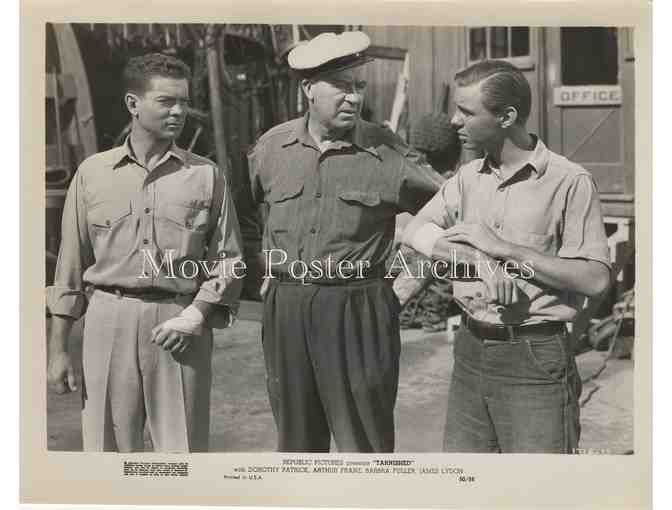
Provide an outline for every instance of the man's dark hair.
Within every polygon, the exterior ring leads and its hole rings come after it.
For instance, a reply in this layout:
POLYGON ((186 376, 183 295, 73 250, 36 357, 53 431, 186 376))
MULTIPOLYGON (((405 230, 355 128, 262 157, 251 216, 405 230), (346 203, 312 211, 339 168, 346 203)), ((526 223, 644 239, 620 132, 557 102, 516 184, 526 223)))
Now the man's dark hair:
POLYGON ((191 80, 191 71, 188 65, 182 61, 174 57, 160 53, 152 53, 131 58, 126 65, 123 72, 123 81, 125 91, 140 94, 144 93, 151 78, 157 76, 191 80))
POLYGON ((512 106, 518 111, 517 123, 524 124, 529 116, 531 108, 531 91, 529 83, 521 71, 509 62, 498 60, 484 60, 476 63, 459 72, 455 76, 455 85, 464 87, 481 83, 482 101, 484 107, 493 113, 499 114, 507 107, 512 106))

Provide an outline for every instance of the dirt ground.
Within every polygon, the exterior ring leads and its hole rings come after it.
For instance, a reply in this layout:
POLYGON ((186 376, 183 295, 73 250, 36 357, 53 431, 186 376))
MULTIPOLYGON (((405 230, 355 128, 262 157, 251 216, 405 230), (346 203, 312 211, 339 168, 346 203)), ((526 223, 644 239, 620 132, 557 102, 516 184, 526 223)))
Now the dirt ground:
MULTIPOLYGON (((213 359, 214 380, 212 393, 211 452, 235 451, 273 451, 275 447, 275 428, 266 392, 264 363, 260 339, 260 323, 241 319, 231 329, 216 331, 213 359)), ((402 330, 402 344, 400 382, 396 412, 397 452, 437 452, 441 450, 443 425, 446 412, 446 402, 452 366, 452 339, 448 333, 424 333, 420 330, 402 330)), ((582 400, 590 396, 582 411, 581 448, 606 450, 615 454, 631 452, 633 441, 633 397, 632 360, 610 359, 600 377, 584 385, 582 400)), ((81 400, 80 393, 59 396, 49 392, 47 400, 47 419, 48 447, 52 450, 78 451, 82 449, 80 416, 81 400)), ((606 353, 591 351, 576 357, 583 379, 596 373, 603 362, 606 353)), ((81 327, 76 327, 71 344, 78 357, 81 350, 81 327)))

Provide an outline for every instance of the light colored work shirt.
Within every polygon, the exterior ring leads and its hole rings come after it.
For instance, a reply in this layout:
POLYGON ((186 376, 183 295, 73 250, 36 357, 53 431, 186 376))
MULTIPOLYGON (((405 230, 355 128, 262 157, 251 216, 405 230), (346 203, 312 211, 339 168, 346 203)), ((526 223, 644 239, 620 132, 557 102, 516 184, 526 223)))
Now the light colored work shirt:
MULTIPOLYGON (((610 259, 598 193, 592 175, 582 167, 551 151, 537 138, 535 149, 530 152, 530 159, 517 169, 506 169, 506 179, 490 164, 487 157, 474 160, 462 167, 456 175, 445 183, 440 190, 418 214, 429 223, 417 231, 405 233, 405 239, 415 248, 424 253, 443 235, 443 230, 459 223, 482 223, 494 230, 501 238, 549 256, 595 260, 610 266, 610 259)), ((532 278, 522 278, 532 273, 524 269, 516 280, 519 291, 519 302, 508 307, 486 303, 487 291, 484 281, 472 278, 454 280, 454 293, 456 300, 465 312, 479 320, 497 324, 536 323, 546 321, 572 321, 586 298, 570 290, 552 288, 532 278)), ((480 271, 489 270, 483 263, 480 271)))
POLYGON ((51 313, 77 318, 84 314, 86 307, 86 290, 88 286, 118 287, 124 289, 172 292, 178 294, 195 294, 195 300, 232 307, 236 307, 242 282, 224 271, 241 259, 242 247, 237 217, 224 173, 212 162, 173 145, 150 172, 137 161, 127 138, 124 145, 91 156, 81 164, 69 187, 63 213, 61 242, 53 287, 47 287, 47 304, 51 313), (172 273, 166 261, 169 250, 172 257, 172 273), (156 272, 150 262, 150 256, 160 270, 156 272))

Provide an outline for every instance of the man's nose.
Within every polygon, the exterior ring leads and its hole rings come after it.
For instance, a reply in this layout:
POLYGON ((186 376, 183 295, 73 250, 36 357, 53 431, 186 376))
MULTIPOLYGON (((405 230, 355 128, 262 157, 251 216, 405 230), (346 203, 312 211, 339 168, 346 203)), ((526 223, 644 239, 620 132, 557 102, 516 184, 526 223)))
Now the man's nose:
POLYGON ((363 99, 364 94, 362 89, 357 87, 353 85, 353 87, 347 92, 346 96, 346 100, 351 103, 361 103, 363 99))
POLYGON ((170 110, 170 114, 176 116, 183 116, 186 112, 186 110, 185 105, 178 101, 177 100, 173 106, 172 106, 170 110))
POLYGON ((452 117, 451 119, 451 123, 454 127, 458 128, 462 126, 463 124, 463 120, 462 116, 459 111, 456 111, 452 117))
POLYGON ((346 95, 346 99, 350 102, 354 103, 357 102, 361 102, 362 98, 362 94, 360 92, 356 91, 351 91, 346 95))

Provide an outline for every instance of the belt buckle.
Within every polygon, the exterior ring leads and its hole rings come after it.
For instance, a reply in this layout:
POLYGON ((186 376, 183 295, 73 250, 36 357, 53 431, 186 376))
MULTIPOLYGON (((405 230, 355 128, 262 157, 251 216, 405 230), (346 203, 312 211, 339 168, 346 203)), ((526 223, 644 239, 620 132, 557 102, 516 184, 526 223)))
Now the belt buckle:
POLYGON ((510 325, 504 325, 508 336, 507 340, 511 341, 515 340, 516 337, 514 327, 510 325))

